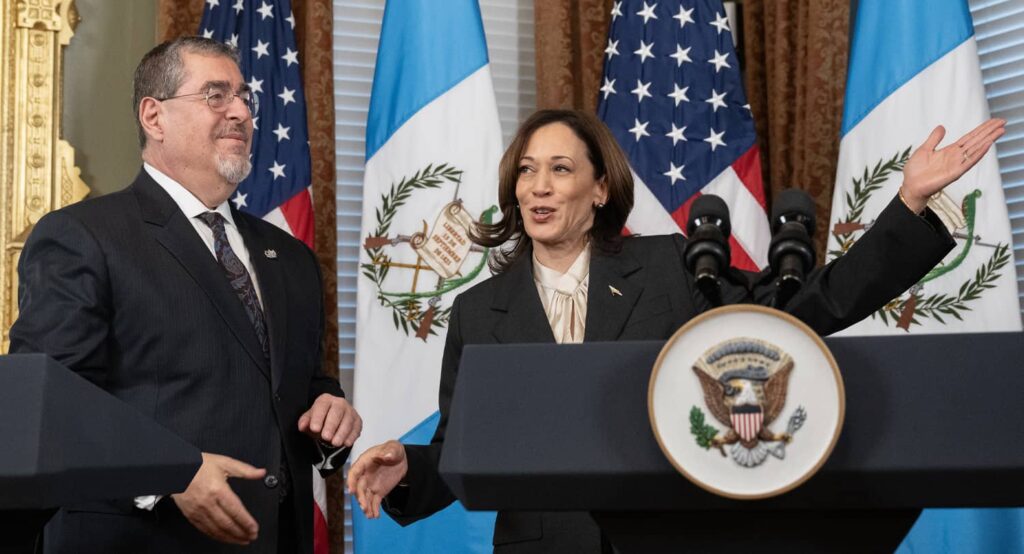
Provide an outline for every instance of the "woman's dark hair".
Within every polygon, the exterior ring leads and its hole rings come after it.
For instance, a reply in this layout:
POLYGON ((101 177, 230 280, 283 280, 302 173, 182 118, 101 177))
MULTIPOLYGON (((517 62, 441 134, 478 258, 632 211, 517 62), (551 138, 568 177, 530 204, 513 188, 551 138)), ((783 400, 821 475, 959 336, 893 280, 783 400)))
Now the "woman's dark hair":
POLYGON ((516 187, 519 176, 519 165, 530 139, 537 130, 550 124, 559 123, 566 125, 585 145, 588 157, 594 169, 594 180, 605 178, 608 194, 607 202, 602 208, 596 208, 594 223, 589 232, 592 246, 604 252, 613 253, 621 249, 622 231, 634 202, 632 173, 626 157, 608 128, 592 114, 573 110, 539 110, 521 124, 513 140, 503 155, 499 165, 498 203, 503 217, 494 224, 478 224, 472 238, 477 244, 494 249, 489 264, 493 273, 500 273, 508 269, 530 246, 530 239, 525 233, 523 219, 516 199, 516 187))

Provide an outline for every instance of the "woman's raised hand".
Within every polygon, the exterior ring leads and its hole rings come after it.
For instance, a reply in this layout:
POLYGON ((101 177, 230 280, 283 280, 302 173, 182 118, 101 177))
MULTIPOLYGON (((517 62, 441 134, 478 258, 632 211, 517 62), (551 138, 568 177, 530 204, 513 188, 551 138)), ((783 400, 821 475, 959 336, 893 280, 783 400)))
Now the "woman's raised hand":
POLYGON ((901 193, 903 199, 910 209, 917 213, 923 211, 930 197, 958 179, 981 159, 995 142, 1005 131, 1005 120, 992 118, 972 130, 954 143, 940 149, 936 148, 945 135, 945 128, 940 125, 933 130, 924 143, 913 153, 903 169, 904 176, 901 193))

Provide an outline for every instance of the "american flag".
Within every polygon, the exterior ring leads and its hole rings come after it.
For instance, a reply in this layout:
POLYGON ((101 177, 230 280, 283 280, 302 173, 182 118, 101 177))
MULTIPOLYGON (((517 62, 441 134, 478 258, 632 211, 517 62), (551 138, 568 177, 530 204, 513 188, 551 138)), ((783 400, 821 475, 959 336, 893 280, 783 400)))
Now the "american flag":
POLYGON ((254 135, 252 151, 253 171, 241 184, 231 200, 237 209, 265 219, 282 228, 312 247, 314 231, 310 186, 311 176, 306 111, 294 30, 295 23, 289 0, 207 0, 200 28, 200 35, 230 44, 239 50, 243 76, 259 100, 258 113, 254 115, 254 135))
POLYGON ((733 232, 730 238, 733 266, 753 270, 766 267, 769 236, 759 155, 752 116, 745 95, 731 29, 720 0, 695 0, 647 1, 622 0, 613 3, 598 112, 628 156, 636 179, 635 208, 626 224, 631 233, 664 234, 684 230, 691 202, 701 194, 717 194, 730 206, 733 232))
MULTIPOLYGON (((310 189, 311 173, 306 111, 294 30, 295 22, 289 0, 207 0, 199 31, 202 36, 227 43, 239 50, 243 77, 258 99, 258 110, 254 117, 254 134, 251 158, 253 169, 249 177, 242 181, 231 199, 236 208, 271 222, 313 247, 314 223, 310 189)), ((326 517, 326 500, 323 479, 311 468, 314 481, 314 553, 325 554, 329 551, 326 517)))

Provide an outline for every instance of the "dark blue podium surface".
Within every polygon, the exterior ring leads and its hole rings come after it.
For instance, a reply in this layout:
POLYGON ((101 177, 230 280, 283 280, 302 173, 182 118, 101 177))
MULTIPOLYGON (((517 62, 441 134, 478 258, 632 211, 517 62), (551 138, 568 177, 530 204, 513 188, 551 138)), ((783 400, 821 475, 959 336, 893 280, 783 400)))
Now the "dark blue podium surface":
POLYGON ((676 472, 657 446, 648 421, 647 392, 651 369, 664 342, 626 342, 562 345, 551 344, 467 346, 464 351, 441 462, 441 473, 455 494, 469 509, 616 511, 618 516, 607 520, 608 526, 638 526, 642 522, 620 512, 710 513, 731 525, 743 527, 736 514, 744 511, 780 526, 811 514, 832 514, 847 520, 874 512, 894 521, 925 507, 1024 506, 1024 442, 1020 419, 1024 374, 1024 333, 983 334, 825 339, 843 375, 846 392, 846 416, 842 434, 828 462, 813 478, 789 493, 770 499, 750 501, 724 499, 698 488, 676 472))
POLYGON ((83 501, 132 497, 148 494, 166 494, 184 491, 201 464, 201 455, 197 449, 139 412, 42 354, 0 355, 0 510, 50 508, 83 501))

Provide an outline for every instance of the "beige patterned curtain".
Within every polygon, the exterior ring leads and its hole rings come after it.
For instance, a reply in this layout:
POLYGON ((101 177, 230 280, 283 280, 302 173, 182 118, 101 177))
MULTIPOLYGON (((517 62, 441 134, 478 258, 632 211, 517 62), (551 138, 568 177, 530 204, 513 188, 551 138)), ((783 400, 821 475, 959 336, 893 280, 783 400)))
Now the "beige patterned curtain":
POLYGON ((782 189, 793 187, 802 189, 814 196, 817 206, 817 224, 816 241, 820 260, 824 255, 838 154, 848 52, 850 0, 747 0, 742 3, 744 72, 749 101, 754 115, 769 200, 782 189))
MULTIPOLYGON (((337 276, 336 261, 335 163, 332 47, 332 0, 304 0, 292 2, 296 25, 295 29, 307 106, 307 114, 312 170, 312 182, 315 216, 315 251, 320 263, 324 286, 325 332, 324 369, 329 375, 337 376, 339 356, 337 335, 338 325, 336 286, 337 276)), ((161 41, 184 35, 196 34, 202 15, 204 0, 160 0, 158 11, 158 35, 161 41)), ((344 552, 344 523, 343 482, 339 474, 327 480, 331 549, 332 554, 344 552)))

